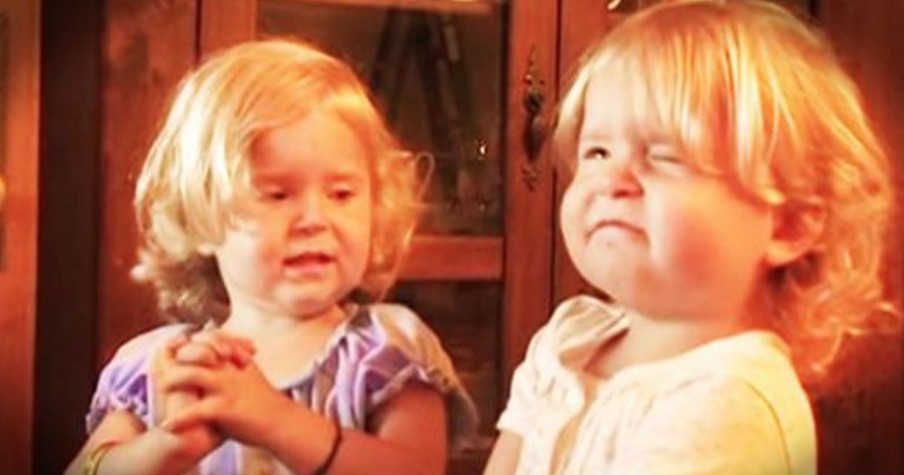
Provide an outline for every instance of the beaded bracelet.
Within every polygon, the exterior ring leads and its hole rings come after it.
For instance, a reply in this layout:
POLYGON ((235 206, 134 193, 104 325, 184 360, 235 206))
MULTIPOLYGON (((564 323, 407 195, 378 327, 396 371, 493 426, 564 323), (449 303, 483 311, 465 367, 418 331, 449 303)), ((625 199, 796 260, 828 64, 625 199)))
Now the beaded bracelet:
POLYGON ((110 440, 102 443, 91 451, 83 467, 83 475, 97 475, 101 461, 104 457, 112 448, 120 443, 119 441, 110 440))
POLYGON ((316 470, 312 472, 312 475, 325 475, 333 463, 337 454, 340 445, 343 439, 343 433, 342 428, 338 421, 334 421, 335 433, 330 450, 326 458, 316 470))

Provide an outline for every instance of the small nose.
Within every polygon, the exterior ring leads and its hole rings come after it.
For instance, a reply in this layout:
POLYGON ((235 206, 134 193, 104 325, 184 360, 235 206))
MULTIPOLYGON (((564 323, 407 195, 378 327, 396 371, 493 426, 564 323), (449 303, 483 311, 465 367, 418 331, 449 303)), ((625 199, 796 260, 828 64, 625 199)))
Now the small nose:
POLYGON ((643 193, 643 188, 638 178, 635 168, 634 161, 626 157, 611 158, 602 167, 596 178, 599 192, 611 198, 627 198, 641 196, 643 193))
POLYGON ((325 225, 324 204, 321 198, 312 194, 308 194, 299 198, 297 204, 294 209, 294 213, 291 226, 293 232, 306 235, 315 234, 325 229, 325 225))

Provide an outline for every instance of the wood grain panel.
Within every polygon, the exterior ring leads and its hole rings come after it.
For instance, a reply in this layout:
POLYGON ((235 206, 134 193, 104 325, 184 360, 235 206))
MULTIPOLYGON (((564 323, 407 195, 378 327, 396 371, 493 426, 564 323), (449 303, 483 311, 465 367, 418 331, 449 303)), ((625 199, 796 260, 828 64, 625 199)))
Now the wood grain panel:
POLYGON ((197 44, 197 2, 193 0, 107 0, 106 7, 107 30, 103 54, 104 77, 103 102, 103 123, 102 202, 103 206, 102 243, 100 247, 100 326, 98 363, 106 361, 118 345, 138 332, 160 323, 151 289, 137 286, 130 278, 128 273, 136 261, 136 225, 131 204, 136 176, 178 81, 195 64, 197 44))
POLYGON ((553 207, 554 196, 552 170, 546 148, 535 161, 530 160, 524 142, 524 132, 529 122, 524 102, 525 80, 530 73, 536 77, 545 99, 540 115, 547 125, 552 120, 557 80, 558 3, 549 1, 520 1, 510 3, 510 15, 506 146, 505 251, 503 309, 502 396, 499 401, 506 401, 512 373, 523 357, 531 336, 549 317, 551 308, 552 248, 555 229, 553 207))
POLYGON ((200 53, 204 56, 221 49, 256 37, 257 0, 202 0, 201 4, 200 41, 200 53))
MULTIPOLYGON (((894 166, 899 209, 886 268, 886 281, 890 296, 901 306, 904 287, 904 248, 901 244, 904 239, 904 215, 901 211, 901 195, 904 188, 904 74, 904 55, 900 46, 904 43, 904 2, 897 0, 872 0, 868 2, 852 2, 844 0, 815 0, 818 19, 835 45, 841 59, 861 87, 868 112, 884 138, 894 166)), ((870 363, 863 363, 872 371, 884 370, 882 377, 870 377, 875 381, 857 393, 825 403, 830 412, 826 412, 820 422, 820 473, 827 475, 840 475, 848 473, 871 473, 879 475, 890 475, 904 473, 901 448, 904 443, 904 406, 902 344, 900 333, 897 338, 872 340, 864 345, 863 353, 870 363)))
POLYGON ((466 237, 438 235, 434 236, 420 235, 414 238, 412 246, 400 272, 399 279, 409 281, 439 280, 444 281, 497 281, 501 279, 503 270, 502 257, 502 238, 484 236, 466 237))
POLYGON ((34 353, 36 276, 38 152, 38 33, 38 9, 33 3, 23 0, 4 0, 0 5, 0 10, 6 14, 4 21, 6 43, 2 45, 4 59, 2 83, 5 89, 0 92, 4 129, 2 133, 2 171, 7 184, 7 196, 1 217, 3 221, 2 262, 0 269, 0 348, 0 384, 3 402, 0 408, 0 458, 7 473, 30 473, 30 463, 33 405, 33 359, 34 353))
POLYGON ((286 3, 304 3, 331 4, 347 6, 381 7, 394 8, 415 9, 453 14, 490 14, 498 2, 497 0, 281 0, 286 3))

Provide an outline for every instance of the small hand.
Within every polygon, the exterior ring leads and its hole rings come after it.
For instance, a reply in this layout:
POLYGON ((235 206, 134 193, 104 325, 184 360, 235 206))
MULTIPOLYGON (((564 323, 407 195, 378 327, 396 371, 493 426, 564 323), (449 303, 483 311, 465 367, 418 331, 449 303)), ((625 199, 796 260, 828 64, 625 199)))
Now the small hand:
MULTIPOLYGON (((223 437, 212 424, 195 424, 183 426, 179 430, 169 431, 171 437, 175 438, 182 456, 192 465, 209 453, 222 443, 223 437)), ((160 384, 161 412, 161 417, 165 420, 183 412, 199 402, 202 394, 196 389, 186 388, 174 390, 169 390, 160 384)), ((153 365, 154 377, 156 381, 165 381, 173 370, 180 366, 175 357, 176 348, 186 344, 188 340, 186 336, 180 336, 166 345, 156 358, 153 365)))
POLYGON ((185 428, 208 424, 213 425, 226 435, 243 443, 265 447, 267 443, 264 439, 280 416, 295 406, 288 397, 277 390, 266 378, 254 363, 250 362, 243 367, 233 364, 224 364, 213 367, 191 364, 180 364, 166 374, 161 383, 165 391, 199 391, 204 397, 183 410, 168 417, 162 426, 168 430, 177 432, 185 428))
POLYGON ((256 350, 253 343, 247 339, 229 334, 215 329, 206 329, 189 335, 189 336, 171 341, 167 346, 173 353, 177 362, 184 364, 194 364, 213 368, 225 362, 229 362, 243 368, 252 361, 256 350))

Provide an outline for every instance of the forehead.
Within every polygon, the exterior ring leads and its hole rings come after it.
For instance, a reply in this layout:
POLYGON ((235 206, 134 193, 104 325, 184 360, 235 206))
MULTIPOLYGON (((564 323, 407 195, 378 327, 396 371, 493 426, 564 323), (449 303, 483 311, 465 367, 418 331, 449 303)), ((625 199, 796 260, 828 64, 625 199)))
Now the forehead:
POLYGON ((645 136, 665 134, 664 119, 657 106, 651 99, 651 91, 639 81, 632 81, 628 74, 609 71, 601 71, 593 76, 587 84, 584 96, 584 114, 578 137, 584 138, 594 136, 616 134, 627 134, 645 136))
POLYGON ((262 131, 252 143, 250 161, 253 169, 258 172, 288 172, 312 174, 319 173, 366 175, 368 170, 369 152, 356 130, 336 113, 328 111, 316 111, 285 125, 262 131))

